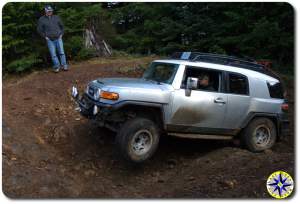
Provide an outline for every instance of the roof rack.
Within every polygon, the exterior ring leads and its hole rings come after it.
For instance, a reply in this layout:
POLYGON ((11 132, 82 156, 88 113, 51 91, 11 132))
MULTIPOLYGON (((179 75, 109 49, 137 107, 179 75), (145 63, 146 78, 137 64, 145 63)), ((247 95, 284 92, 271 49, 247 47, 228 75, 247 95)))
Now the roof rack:
POLYGON ((266 70, 265 70, 263 65, 256 63, 256 61, 249 59, 243 59, 232 56, 221 55, 219 54, 214 54, 198 52, 176 52, 172 54, 171 58, 174 59, 188 60, 194 62, 205 62, 218 64, 231 66, 235 67, 248 69, 251 70, 260 72, 265 73, 266 70))

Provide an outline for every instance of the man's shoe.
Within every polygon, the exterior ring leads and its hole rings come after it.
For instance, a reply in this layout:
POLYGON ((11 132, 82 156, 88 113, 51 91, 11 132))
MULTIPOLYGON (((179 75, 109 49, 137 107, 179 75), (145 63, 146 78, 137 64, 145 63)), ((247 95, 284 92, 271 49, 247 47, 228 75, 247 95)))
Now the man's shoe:
POLYGON ((57 68, 53 70, 55 72, 53 73, 58 73, 59 72, 59 68, 57 68))
POLYGON ((62 70, 64 71, 68 71, 69 70, 68 67, 63 67, 62 70))

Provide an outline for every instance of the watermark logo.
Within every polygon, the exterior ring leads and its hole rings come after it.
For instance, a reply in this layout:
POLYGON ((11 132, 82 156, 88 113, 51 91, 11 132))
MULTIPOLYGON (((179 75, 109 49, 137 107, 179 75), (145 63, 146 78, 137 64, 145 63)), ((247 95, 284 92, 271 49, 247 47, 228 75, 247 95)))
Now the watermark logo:
POLYGON ((266 185, 268 191, 271 196, 278 199, 282 199, 288 197, 292 192, 294 187, 294 183, 292 177, 287 173, 283 171, 277 171, 273 173, 268 177, 266 185))

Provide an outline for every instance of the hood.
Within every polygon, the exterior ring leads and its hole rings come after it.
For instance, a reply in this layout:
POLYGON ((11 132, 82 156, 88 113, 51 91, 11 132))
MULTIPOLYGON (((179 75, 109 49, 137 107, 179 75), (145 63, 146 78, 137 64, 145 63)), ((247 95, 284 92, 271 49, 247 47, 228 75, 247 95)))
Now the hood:
MULTIPOLYGON (((172 86, 168 84, 160 83, 154 81, 146 80, 142 78, 100 78, 93 81, 90 85, 98 88, 104 91, 116 92, 120 95, 118 101, 113 102, 119 102, 123 100, 130 101, 141 101, 148 102, 163 103, 167 103, 170 97, 170 93, 174 90, 172 86)), ((106 102, 110 102, 106 100, 102 99, 99 101, 106 102)))
POLYGON ((152 89, 163 90, 163 84, 153 81, 142 79, 144 78, 99 78, 98 80, 97 78, 97 83, 100 83, 100 86, 107 88, 125 88, 136 89, 134 88, 143 89, 152 89))

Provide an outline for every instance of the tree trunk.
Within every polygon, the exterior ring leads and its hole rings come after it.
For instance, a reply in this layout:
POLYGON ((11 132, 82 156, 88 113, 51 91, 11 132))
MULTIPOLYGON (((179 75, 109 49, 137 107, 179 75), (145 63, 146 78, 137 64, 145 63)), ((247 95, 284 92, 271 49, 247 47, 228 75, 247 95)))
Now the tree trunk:
POLYGON ((94 48, 96 51, 97 56, 105 56, 107 57, 112 55, 112 50, 111 48, 105 41, 96 31, 93 25, 91 25, 86 28, 84 36, 85 42, 85 47, 88 48, 94 48))

